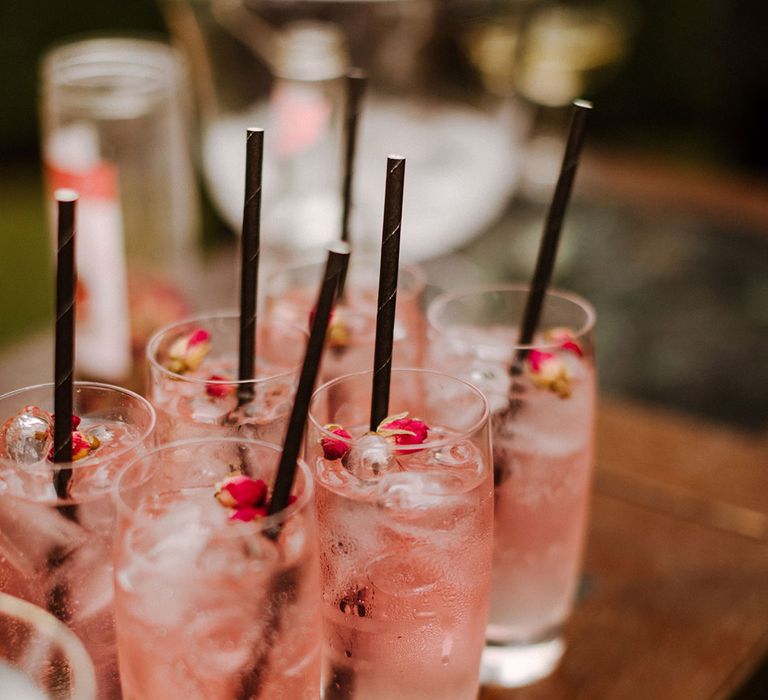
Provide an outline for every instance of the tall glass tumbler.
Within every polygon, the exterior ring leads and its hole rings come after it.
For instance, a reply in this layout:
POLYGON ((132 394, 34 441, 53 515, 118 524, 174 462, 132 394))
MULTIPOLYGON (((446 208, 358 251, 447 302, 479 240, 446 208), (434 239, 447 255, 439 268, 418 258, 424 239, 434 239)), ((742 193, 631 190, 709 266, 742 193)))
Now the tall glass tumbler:
POLYGON ((539 330, 530 346, 515 345, 529 289, 523 286, 501 285, 448 293, 436 299, 428 310, 430 360, 434 366, 470 381, 486 394, 491 408, 495 493, 493 593, 483 666, 483 681, 510 687, 524 685, 550 674, 563 654, 562 629, 574 605, 583 554, 591 481, 596 392, 594 342, 595 313, 590 303, 571 293, 551 291, 546 294, 539 330))
POLYGON ((158 443, 195 437, 214 436, 240 436, 281 444, 286 430, 308 336, 302 328, 279 320, 258 317, 256 327, 255 379, 238 381, 238 347, 240 318, 238 314, 224 312, 190 318, 162 327, 146 346, 149 369, 149 397, 158 414, 158 443))
POLYGON ((240 520, 220 501, 227 479, 241 480, 240 498, 248 486, 266 504, 282 449, 264 442, 231 438, 204 438, 165 445, 131 463, 118 477, 114 491, 118 510, 116 554, 116 623, 124 700, 246 700, 317 700, 320 694, 320 646, 319 581, 313 480, 305 464, 298 461, 293 503, 269 517, 265 511, 250 520, 240 520), (247 471, 250 477, 243 486, 241 473, 247 471))
POLYGON ((307 460, 315 476, 320 537, 324 630, 324 687, 327 698, 475 700, 490 592, 493 510, 490 438, 487 402, 479 391, 459 379, 423 370, 393 369, 390 403, 392 414, 376 435, 368 431, 372 372, 347 375, 321 386, 312 398, 306 445, 307 460), (405 433, 388 433, 397 426, 405 433))
POLYGON ((96 667, 99 699, 108 700, 120 697, 113 619, 112 544, 114 513, 110 492, 113 478, 123 464, 150 444, 155 423, 155 411, 145 399, 126 390, 104 384, 75 382, 74 413, 80 420, 75 432, 75 462, 54 464, 49 458, 52 441, 53 384, 25 388, 0 396, 0 577, 0 590, 45 608, 67 624, 83 641, 96 667))
POLYGON ((92 662, 81 642, 73 632, 46 611, 28 602, 0 592, 0 696, 13 700, 96 700, 96 683, 92 662))
POLYGON ((44 56, 41 68, 40 103, 44 173, 49 192, 63 186, 79 191, 77 264, 78 272, 77 369, 81 377, 126 385, 141 363, 145 342, 153 330, 189 312, 186 297, 194 291, 189 281, 194 280, 199 222, 198 202, 190 139, 190 102, 185 62, 171 46, 158 40, 120 36, 68 40, 53 47, 44 56))
MULTIPOLYGON (((328 351, 324 355, 320 380, 324 382, 345 374, 369 369, 373 364, 378 290, 379 261, 374 257, 355 252, 351 257, 344 297, 338 300, 334 310, 327 338, 328 351)), ((425 284, 424 274, 417 265, 402 265, 399 273, 397 297, 397 310, 394 338, 393 362, 396 367, 418 367, 422 365, 425 340, 425 324, 422 301, 425 284)), ((317 288, 322 278, 323 264, 320 260, 299 262, 279 269, 270 278, 267 286, 266 309, 269 316, 305 327, 309 325, 317 288)))

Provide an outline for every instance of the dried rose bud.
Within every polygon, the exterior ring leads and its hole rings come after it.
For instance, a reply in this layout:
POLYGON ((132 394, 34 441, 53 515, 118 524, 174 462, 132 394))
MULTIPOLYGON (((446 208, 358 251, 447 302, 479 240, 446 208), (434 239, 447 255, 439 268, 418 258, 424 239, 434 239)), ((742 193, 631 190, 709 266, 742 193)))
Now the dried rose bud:
POLYGON ((249 522, 258 517, 266 517, 268 513, 267 507, 262 506, 258 507, 250 506, 240 506, 233 511, 229 519, 235 521, 249 522))
POLYGON ((263 506, 267 495, 267 484, 262 480, 253 478, 243 475, 235 475, 224 480, 218 484, 215 494, 216 499, 227 508, 259 507, 263 506))
POLYGON ((222 398, 232 395, 235 391, 235 385, 220 383, 231 379, 225 375, 211 374, 206 383, 206 394, 213 398, 222 398))
POLYGON ((527 360, 528 375, 537 387, 552 391, 562 398, 568 398, 571 394, 571 376, 562 360, 554 354, 537 350, 533 350, 528 353, 527 360))
MULTIPOLYGON (((95 436, 86 434, 79 431, 72 431, 72 456, 71 461, 77 461, 86 457, 92 452, 100 447, 100 440, 95 436)), ((54 447, 52 446, 48 455, 48 459, 52 461, 54 457, 54 447)))
MULTIPOLYGON (((324 437, 320 439, 320 444, 323 450, 324 458, 330 460, 335 460, 343 458, 350 451, 350 444, 342 440, 338 440, 328 437, 324 437)), ((351 434, 338 424, 329 424, 323 427, 331 433, 350 440, 352 439, 351 434)))
POLYGON ((181 374, 197 368, 211 349, 211 335, 207 330, 199 328, 187 336, 179 338, 171 345, 168 352, 169 360, 166 366, 170 371, 181 374))
POLYGON ((583 356, 583 350, 581 346, 577 341, 575 335, 572 330, 566 327, 558 327, 548 330, 544 335, 546 342, 556 343, 562 349, 571 352, 580 357, 583 356))
POLYGON ((393 435, 397 445, 417 445, 422 444, 427 440, 429 429, 426 423, 418 419, 412 419, 407 417, 407 413, 402 415, 386 418, 379 426, 377 433, 387 435, 393 435))

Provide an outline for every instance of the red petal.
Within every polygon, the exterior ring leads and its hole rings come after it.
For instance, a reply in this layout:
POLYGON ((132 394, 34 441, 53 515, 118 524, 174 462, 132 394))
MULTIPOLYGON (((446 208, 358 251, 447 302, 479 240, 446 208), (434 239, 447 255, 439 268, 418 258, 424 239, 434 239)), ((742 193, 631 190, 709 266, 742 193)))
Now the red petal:
POLYGON ((237 476, 231 478, 223 484, 221 490, 228 492, 238 507, 251 506, 259 506, 263 504, 267 494, 267 485, 262 479, 255 479, 245 476, 237 476))

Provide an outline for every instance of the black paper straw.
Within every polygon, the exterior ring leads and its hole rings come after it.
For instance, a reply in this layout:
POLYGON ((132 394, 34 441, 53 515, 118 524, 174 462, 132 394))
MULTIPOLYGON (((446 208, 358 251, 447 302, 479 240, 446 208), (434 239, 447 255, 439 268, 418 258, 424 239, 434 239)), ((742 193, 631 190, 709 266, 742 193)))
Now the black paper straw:
POLYGON ((396 304, 403 197, 406 159, 399 156, 390 156, 387 160, 387 170, 382 237, 376 327, 370 422, 370 431, 376 431, 380 423, 388 415, 396 304))
POLYGON ((280 459, 268 511, 270 515, 287 507, 296 471, 296 462, 299 454, 311 398, 313 392, 324 347, 326 333, 337 290, 339 277, 347 268, 349 257, 349 246, 342 242, 337 242, 329 249, 327 261, 316 305, 299 380, 280 459))
MULTIPOLYGON (((75 261, 75 218, 78 193, 69 189, 60 189, 55 192, 57 208, 56 308, 55 337, 54 442, 53 462, 58 464, 72 462, 73 374, 76 270, 75 261)), ((71 468, 62 468, 55 473, 54 484, 57 495, 60 499, 68 499, 68 485, 72 475, 71 468)))
MULTIPOLYGON (((352 206, 352 189, 354 178, 354 167, 357 142, 359 117, 362 101, 367 85, 367 76, 364 71, 358 68, 353 68, 346 74, 346 96, 344 120, 344 171, 342 183, 342 214, 340 239, 346 243, 350 243, 349 228, 349 219, 352 206)), ((339 299, 344 299, 346 273, 340 278, 338 293, 339 299)))
POLYGON ((246 167, 241 249, 240 327, 239 331, 238 402, 241 405, 253 399, 254 390, 251 381, 255 378, 256 320, 259 257, 260 251, 260 224, 264 130, 250 127, 247 131, 246 148, 246 167))
MULTIPOLYGON (((558 248, 564 216, 568 205, 576 173, 584 137, 587 118, 592 109, 592 103, 584 100, 576 100, 573 104, 573 109, 565 152, 556 186, 545 222, 532 280, 527 298, 517 345, 525 346, 531 343, 539 323, 545 294, 550 283, 558 248)), ((526 354, 525 349, 518 347, 513 363, 513 370, 518 366, 526 354)))

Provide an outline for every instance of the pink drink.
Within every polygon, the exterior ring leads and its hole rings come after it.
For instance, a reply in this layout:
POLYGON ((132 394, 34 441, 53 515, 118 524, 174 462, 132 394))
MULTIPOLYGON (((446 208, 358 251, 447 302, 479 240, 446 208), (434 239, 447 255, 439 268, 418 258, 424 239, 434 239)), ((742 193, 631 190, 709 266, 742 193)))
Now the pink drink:
POLYGON ((286 429, 306 340, 307 334, 297 327, 280 321, 258 322, 256 345, 256 378, 252 381, 237 382, 239 317, 230 313, 189 319, 164 328, 153 337, 147 348, 150 370, 150 399, 158 414, 158 442, 166 442, 195 437, 238 435, 280 444, 286 429), (187 364, 174 358, 180 344, 202 332, 208 339, 184 351, 194 360, 187 364), (241 398, 243 392, 249 392, 245 400, 241 398))
POLYGON ((52 384, 29 388, 0 397, 0 410, 7 418, 0 431, 0 489, 3 493, 0 503, 0 590, 24 599, 46 609, 66 623, 83 641, 93 660, 99 685, 99 698, 120 698, 114 634, 112 569, 111 558, 114 511, 109 494, 114 476, 128 457, 144 449, 154 426, 154 411, 144 399, 128 391, 94 383, 75 383, 75 413, 82 419, 77 429, 80 434, 99 437, 99 446, 84 457, 65 466, 72 473, 67 487, 68 499, 58 498, 53 479, 61 468, 47 459, 51 438, 39 441, 34 437, 35 423, 42 414, 39 409, 50 409, 53 397, 52 384), (32 420, 32 431, 20 438, 18 415, 27 406, 37 406, 38 411, 24 413, 24 421, 32 420))
POLYGON ((493 310, 513 321, 513 305, 524 303, 524 290, 501 288, 448 295, 436 301, 429 313, 434 332, 430 351, 435 366, 473 382, 487 396, 492 412, 495 495, 493 594, 487 635, 490 645, 484 660, 485 678, 503 685, 519 685, 550 673, 564 649, 559 634, 573 607, 581 565, 588 510, 593 452, 593 429, 595 409, 595 379, 594 354, 590 333, 594 321, 590 307, 569 297, 548 297, 540 332, 515 378, 509 372, 518 332, 514 326, 493 323, 493 310), (573 330, 565 335, 559 329, 553 339, 549 330, 567 325, 573 330), (527 649, 542 652, 514 659, 514 650, 522 653, 527 649), (486 662, 497 657, 499 669, 488 671, 496 662, 486 662))
POLYGON ((326 698, 394 699, 475 699, 487 612, 492 551, 492 478, 485 402, 476 390, 453 378, 417 370, 393 370, 393 405, 411 409, 410 401, 399 402, 397 388, 416 381, 422 389, 418 413, 430 426, 426 442, 415 446, 395 445, 392 440, 366 434, 369 426, 345 424, 353 439, 339 441, 350 449, 340 460, 324 452, 320 439, 339 439, 322 425, 341 422, 360 407, 354 403, 337 406, 329 416, 327 398, 336 383, 348 383, 345 394, 370 400, 371 373, 353 374, 321 387, 313 398, 307 444, 308 461, 315 472, 320 538, 324 627, 324 683, 326 698))
MULTIPOLYGON (((321 381, 328 381, 350 372, 367 370, 373 362, 378 289, 378 262, 371 258, 363 256, 358 260, 354 254, 350 258, 351 266, 347 279, 345 296, 335 307, 327 340, 328 350, 324 355, 321 371, 321 381)), ((393 365, 399 367, 421 367, 423 358, 425 325, 421 304, 424 281, 421 271, 413 266, 403 266, 400 273, 394 341, 393 365)), ((271 316, 307 328, 316 297, 322 268, 321 264, 308 263, 283 269, 272 277, 268 286, 267 311, 271 316)))
POLYGON ((122 684, 125 700, 227 700, 264 698, 271 700, 315 700, 319 697, 320 657, 319 580, 312 481, 306 466, 300 463, 295 490, 297 501, 273 516, 242 522, 230 520, 230 512, 215 499, 216 483, 229 476, 233 465, 249 464, 253 474, 271 485, 280 449, 262 442, 231 439, 192 440, 161 448, 130 465, 120 477, 116 491, 120 513, 116 557, 116 616, 122 684))

